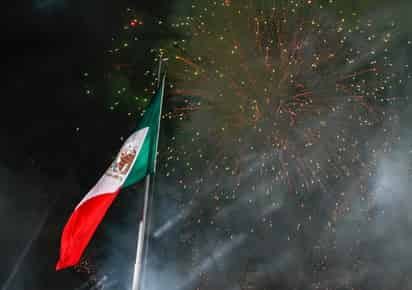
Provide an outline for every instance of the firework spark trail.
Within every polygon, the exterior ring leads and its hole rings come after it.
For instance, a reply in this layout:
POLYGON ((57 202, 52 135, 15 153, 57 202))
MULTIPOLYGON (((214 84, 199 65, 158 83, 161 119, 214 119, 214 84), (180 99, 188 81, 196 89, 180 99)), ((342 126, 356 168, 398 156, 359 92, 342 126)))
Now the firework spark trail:
POLYGON ((192 210, 193 210, 193 206, 191 207, 186 208, 174 216, 168 219, 165 223, 160 226, 154 231, 153 236, 155 238, 159 238, 174 227, 181 221, 185 219, 190 215, 192 210))
MULTIPOLYGON (((247 208, 247 204, 255 203, 264 196, 263 192, 262 194, 256 194, 251 197, 248 195, 244 195, 236 200, 236 201, 223 209, 216 214, 214 218, 218 221, 223 222, 231 217, 235 216, 234 213, 241 208, 247 208)), ((277 201, 262 207, 261 210, 261 216, 264 217, 268 216, 273 213, 277 210, 279 210, 281 205, 283 201, 282 202, 283 197, 279 196, 277 201)))
POLYGON ((27 243, 19 257, 17 259, 9 276, 3 285, 1 289, 6 290, 10 289, 10 287, 13 281, 25 259, 31 249, 32 246, 40 234, 45 224, 46 223, 51 210, 54 206, 57 201, 57 197, 50 205, 41 218, 40 221, 35 229, 33 234, 31 238, 27 243))
POLYGON ((206 272, 213 266, 217 266, 216 262, 226 257, 231 252, 238 247, 244 242, 247 237, 244 233, 234 237, 231 241, 226 243, 220 247, 215 249, 212 253, 208 254, 199 266, 192 271, 189 276, 180 287, 177 287, 177 289, 188 289, 192 286, 193 282, 198 279, 199 274, 206 272))
POLYGON ((177 55, 176 54, 175 59, 181 61, 186 64, 194 68, 199 71, 200 69, 200 67, 196 64, 190 60, 181 56, 177 55))

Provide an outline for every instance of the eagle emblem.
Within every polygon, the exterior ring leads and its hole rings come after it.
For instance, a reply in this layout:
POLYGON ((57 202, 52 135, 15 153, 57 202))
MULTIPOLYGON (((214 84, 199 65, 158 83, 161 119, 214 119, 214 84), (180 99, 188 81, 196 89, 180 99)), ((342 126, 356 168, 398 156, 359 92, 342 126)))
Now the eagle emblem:
POLYGON ((131 168, 142 145, 142 141, 143 141, 147 132, 146 128, 142 129, 144 130, 140 130, 131 135, 126 141, 115 159, 112 163, 109 168, 106 172, 106 174, 121 181, 126 177, 131 168))
POLYGON ((130 169, 132 165, 137 153, 135 149, 133 148, 127 148, 128 146, 124 146, 127 147, 121 150, 117 157, 114 161, 111 166, 113 173, 125 176, 130 169))

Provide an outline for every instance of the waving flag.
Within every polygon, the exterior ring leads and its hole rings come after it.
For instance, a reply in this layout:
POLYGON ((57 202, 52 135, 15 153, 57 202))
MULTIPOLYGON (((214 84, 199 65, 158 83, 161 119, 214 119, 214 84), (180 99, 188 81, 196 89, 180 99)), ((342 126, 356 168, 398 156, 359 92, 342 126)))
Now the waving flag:
POLYGON ((60 258, 56 266, 56 270, 58 270, 75 265, 79 262, 81 256, 109 207, 120 191, 124 188, 142 180, 149 173, 155 172, 155 161, 157 149, 159 126, 165 79, 163 79, 159 92, 154 96, 139 125, 137 130, 126 141, 122 147, 116 158, 97 183, 86 195, 76 207, 64 228, 61 239, 60 252, 60 258))

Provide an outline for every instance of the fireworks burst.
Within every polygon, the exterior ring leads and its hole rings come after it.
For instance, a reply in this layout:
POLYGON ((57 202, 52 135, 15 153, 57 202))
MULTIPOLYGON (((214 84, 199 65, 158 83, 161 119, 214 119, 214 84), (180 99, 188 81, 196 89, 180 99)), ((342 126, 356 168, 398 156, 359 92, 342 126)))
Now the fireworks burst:
POLYGON ((260 152, 265 152, 265 158, 275 179, 286 182, 292 191, 301 190, 311 190, 315 185, 323 188, 328 176, 340 177, 353 174, 350 169, 363 161, 356 157, 363 137, 368 136, 371 130, 389 119, 396 123, 397 117, 394 108, 400 103, 399 96, 393 94, 395 87, 402 86, 402 75, 393 72, 390 57, 391 40, 395 26, 382 32, 382 39, 369 44, 378 38, 373 22, 363 23, 355 17, 349 20, 343 17, 334 19, 325 10, 334 8, 333 4, 324 6, 307 1, 273 1, 269 4, 256 5, 255 1, 226 1, 203 5, 203 1, 194 1, 192 16, 186 17, 172 25, 182 36, 161 51, 169 56, 169 73, 174 80, 171 95, 200 96, 205 105, 199 106, 199 110, 208 111, 219 121, 219 126, 208 129, 207 136, 228 149, 228 142, 239 148, 238 156, 232 159, 240 159, 252 145, 260 152), (250 135, 253 144, 240 145, 238 139, 250 135), (320 150, 325 151, 320 161, 311 156, 318 155, 320 150), (351 164, 343 164, 349 160, 351 164))
MULTIPOLYGON (((210 230, 208 240, 230 240, 238 234, 254 235, 265 234, 265 239, 282 246, 286 235, 287 243, 301 243, 297 246, 311 254, 329 250, 329 241, 316 240, 325 229, 335 237, 335 224, 350 211, 350 200, 357 193, 367 203, 370 180, 376 173, 379 152, 389 152, 393 144, 399 140, 399 109, 406 101, 404 87, 410 75, 408 67, 402 64, 399 31, 395 21, 384 25, 359 15, 354 10, 349 14, 341 11, 335 1, 277 1, 193 1, 190 16, 183 17, 170 24, 159 21, 160 28, 167 31, 168 38, 151 50, 154 60, 168 58, 168 81, 166 111, 163 116, 159 161, 159 176, 168 182, 168 188, 178 188, 167 193, 169 211, 175 201, 179 208, 173 222, 155 232, 159 243, 163 234, 170 228, 183 224, 176 252, 181 253, 179 264, 202 265, 201 249, 195 247, 197 229, 210 230), (347 193, 336 192, 348 184, 357 189, 347 193), (285 221, 274 213, 284 207, 285 221), (276 217, 277 232, 276 241, 271 240, 276 217), (383 136, 376 142, 371 136, 383 136), (233 222, 229 215, 240 221, 233 222)), ((131 103, 140 110, 147 104, 149 98, 136 98, 131 76, 139 75, 128 62, 128 56, 137 38, 126 37, 132 40, 125 45, 122 37, 116 38, 116 47, 108 52, 116 64, 109 75, 111 80, 124 79, 126 84, 113 84, 112 110, 131 103)), ((316 284, 321 289, 316 273, 326 270, 324 257, 319 254, 318 265, 314 268, 314 259, 305 257, 299 261, 308 277, 302 285, 316 284)), ((154 93, 157 71, 149 69, 143 73, 145 80, 144 94, 154 93)), ((126 20, 128 32, 140 26, 135 23, 137 16, 133 15, 126 20)))

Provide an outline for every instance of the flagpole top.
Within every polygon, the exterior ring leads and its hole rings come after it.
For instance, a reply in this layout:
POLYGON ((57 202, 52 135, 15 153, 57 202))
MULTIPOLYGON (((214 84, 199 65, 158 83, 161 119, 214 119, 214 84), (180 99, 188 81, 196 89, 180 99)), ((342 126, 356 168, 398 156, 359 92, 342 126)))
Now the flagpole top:
MULTIPOLYGON (((160 53, 158 64, 157 81, 157 88, 160 89, 161 84, 163 80, 162 78, 161 80, 162 66, 163 62, 165 62, 169 59, 167 57, 163 57, 163 53, 160 53)), ((166 73, 166 68, 165 71, 164 76, 166 73)))

